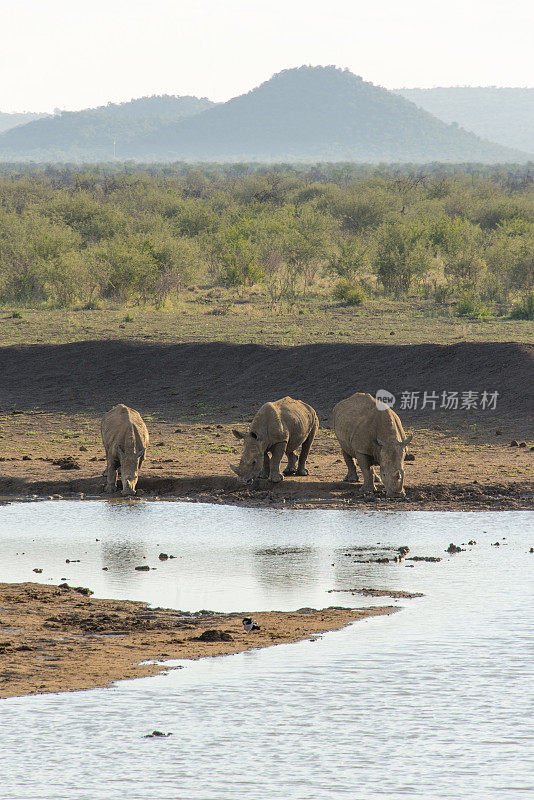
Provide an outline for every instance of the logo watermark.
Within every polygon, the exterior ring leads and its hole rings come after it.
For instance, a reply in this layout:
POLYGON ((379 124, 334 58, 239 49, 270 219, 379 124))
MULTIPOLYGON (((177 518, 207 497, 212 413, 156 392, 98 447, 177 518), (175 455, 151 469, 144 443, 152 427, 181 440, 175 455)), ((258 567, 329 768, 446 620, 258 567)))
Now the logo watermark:
POLYGON ((382 411, 393 407, 396 401, 395 395, 384 389, 379 389, 376 393, 375 397, 377 409, 382 411))
MULTIPOLYGON (((496 410, 497 402, 499 391, 475 391, 471 390, 461 391, 451 391, 447 390, 437 391, 409 391, 405 390, 400 393, 399 410, 464 410, 469 411, 474 410, 489 411, 496 410)), ((382 411, 393 407, 396 402, 396 398, 389 390, 379 389, 375 395, 377 409, 382 411)))

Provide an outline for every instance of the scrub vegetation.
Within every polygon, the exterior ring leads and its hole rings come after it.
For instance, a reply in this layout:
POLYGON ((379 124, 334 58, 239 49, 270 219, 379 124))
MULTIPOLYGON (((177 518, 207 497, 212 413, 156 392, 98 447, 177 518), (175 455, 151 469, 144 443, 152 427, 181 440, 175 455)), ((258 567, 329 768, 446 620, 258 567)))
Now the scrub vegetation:
MULTIPOLYGON (((426 314, 475 320, 497 318, 532 319, 532 292, 534 268, 534 196, 531 175, 521 168, 440 169, 421 171, 326 165, 306 168, 226 166, 195 168, 177 165, 158 168, 96 168, 83 171, 62 167, 4 169, 0 178, 0 303, 14 307, 99 309, 106 305, 152 308, 178 307, 197 293, 211 306, 212 315, 229 316, 246 300, 250 307, 265 305, 279 314, 367 305, 384 311, 392 301, 402 302, 404 312, 424 308, 426 314)), ((122 318, 127 324, 133 317, 128 313, 122 318)))

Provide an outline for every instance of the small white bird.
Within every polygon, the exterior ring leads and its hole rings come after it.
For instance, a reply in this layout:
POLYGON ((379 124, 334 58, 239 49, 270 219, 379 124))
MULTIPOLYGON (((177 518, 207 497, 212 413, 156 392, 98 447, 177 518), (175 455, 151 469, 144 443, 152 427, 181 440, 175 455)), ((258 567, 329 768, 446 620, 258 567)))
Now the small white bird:
POLYGON ((245 617, 242 621, 245 632, 250 633, 255 633, 259 632, 261 628, 253 619, 249 617, 245 617))

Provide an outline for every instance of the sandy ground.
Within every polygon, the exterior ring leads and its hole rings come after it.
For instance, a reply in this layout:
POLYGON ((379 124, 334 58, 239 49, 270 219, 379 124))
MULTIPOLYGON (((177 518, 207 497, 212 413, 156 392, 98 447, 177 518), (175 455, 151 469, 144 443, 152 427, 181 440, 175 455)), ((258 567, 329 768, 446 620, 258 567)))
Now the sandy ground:
POLYGON ((324 632, 341 628, 352 622, 371 616, 395 613, 397 607, 303 609, 293 612, 253 612, 253 617, 262 629, 257 633, 245 633, 242 623, 243 617, 252 615, 250 609, 233 615, 205 611, 191 613, 159 608, 151 609, 145 603, 92 598, 84 587, 46 586, 34 583, 12 584, 0 583, 0 698, 25 695, 106 687, 118 680, 154 675, 170 668, 164 665, 139 663, 147 660, 190 659, 223 655, 311 638, 324 632))
MULTIPOLYGON (((524 447, 511 447, 510 443, 515 434, 520 441, 524 427, 512 419, 473 428, 466 426, 451 430, 438 425, 431 427, 406 427, 415 436, 410 452, 416 460, 406 462, 406 500, 387 500, 381 487, 374 498, 361 498, 359 486, 342 482, 346 471, 337 441, 329 427, 321 427, 310 454, 308 477, 289 477, 276 486, 261 480, 254 489, 240 485, 228 466, 238 460, 241 446, 232 433, 232 427, 245 428, 249 417, 241 416, 230 422, 224 418, 217 424, 160 421, 149 414, 144 416, 150 431, 151 443, 138 486, 139 497, 181 498, 186 500, 254 506, 283 506, 297 508, 348 508, 356 506, 420 510, 526 509, 534 507, 533 474, 534 454, 529 440, 524 447)), ((103 497, 105 458, 99 434, 99 415, 63 412, 26 411, 21 413, 4 412, 0 417, 0 496, 5 500, 32 496, 103 497)))

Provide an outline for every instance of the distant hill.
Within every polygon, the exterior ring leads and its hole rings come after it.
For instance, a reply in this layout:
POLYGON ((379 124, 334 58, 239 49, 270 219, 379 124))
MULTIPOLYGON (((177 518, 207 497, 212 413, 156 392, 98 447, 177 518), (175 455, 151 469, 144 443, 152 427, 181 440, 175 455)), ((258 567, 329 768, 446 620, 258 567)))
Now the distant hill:
POLYGON ((49 116, 49 114, 28 112, 14 113, 0 112, 0 133, 8 130, 16 126, 25 124, 37 119, 49 116))
POLYGON ((398 95, 365 81, 348 71, 330 67, 302 67, 283 71, 250 92, 182 121, 168 124, 132 141, 127 149, 128 155, 139 160, 294 161, 417 162, 442 161, 471 161, 488 162, 525 160, 523 154, 483 140, 455 126, 447 125, 398 95))
POLYGON ((116 158, 143 161, 262 161, 310 162, 321 161, 383 162, 494 162, 527 161, 525 154, 479 138, 455 125, 448 125, 399 95, 365 81, 348 71, 332 67, 301 67, 281 72, 251 91, 222 104, 192 97, 155 96, 78 112, 64 112, 54 117, 35 121, 0 134, 0 160, 69 161, 110 161, 114 155, 114 140, 116 158))
POLYGON ((395 92, 448 123, 455 122, 478 135, 500 144, 534 154, 534 88, 460 87, 440 87, 429 89, 399 89, 395 92))
POLYGON ((117 158, 125 158, 125 145, 137 136, 144 135, 164 125, 199 112, 213 105, 211 101, 188 96, 182 97, 163 95, 142 98, 119 104, 110 104, 101 107, 75 112, 64 112, 54 116, 36 120, 8 131, 0 135, 0 160, 68 161, 87 161, 112 160, 114 153, 114 140, 117 158))

